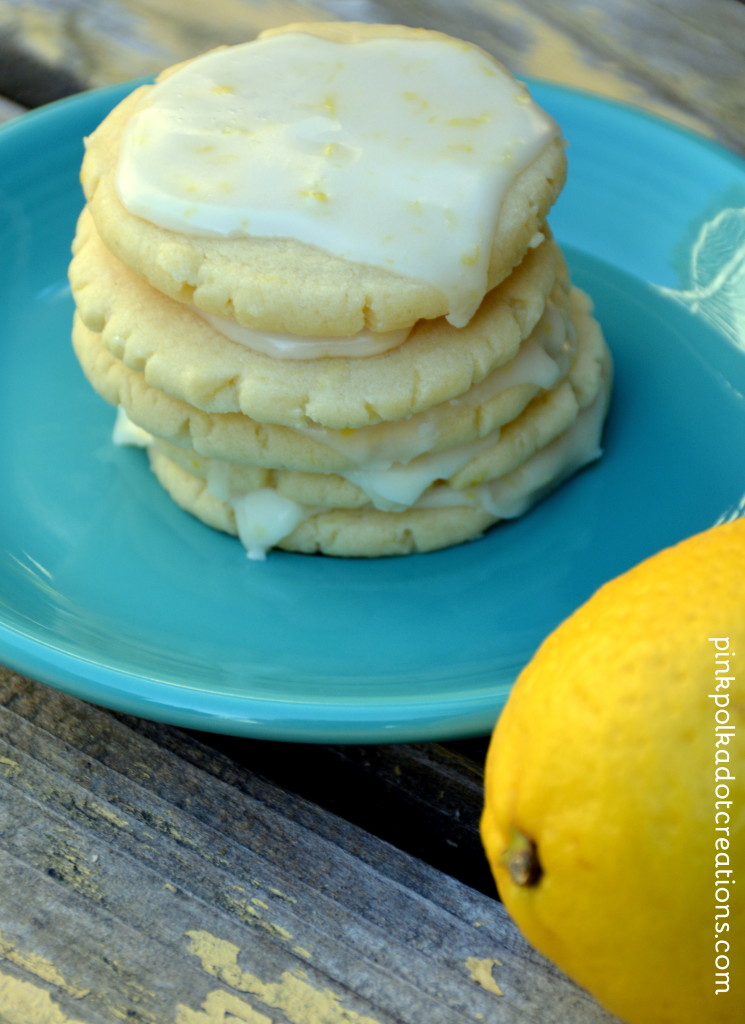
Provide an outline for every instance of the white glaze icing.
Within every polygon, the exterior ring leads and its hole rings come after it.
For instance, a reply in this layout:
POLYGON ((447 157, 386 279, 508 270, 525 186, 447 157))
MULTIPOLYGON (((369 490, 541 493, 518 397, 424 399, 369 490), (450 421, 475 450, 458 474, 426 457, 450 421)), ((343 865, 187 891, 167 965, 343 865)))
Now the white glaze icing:
POLYGON ((147 448, 152 442, 152 435, 132 421, 122 407, 118 407, 111 439, 115 445, 147 448))
POLYGON ((116 181, 121 201, 130 212, 174 231, 193 235, 279 237, 295 239, 355 262, 373 265, 434 285, 449 297, 449 321, 463 327, 478 307, 486 291, 488 262, 495 225, 504 195, 514 179, 559 133, 554 121, 531 100, 526 89, 479 49, 446 37, 380 38, 341 44, 300 32, 288 32, 208 53, 164 78, 147 93, 125 129, 116 181))
POLYGON ((343 472, 342 476, 362 489, 375 508, 386 511, 402 511, 415 505, 423 493, 431 487, 435 481, 446 479, 464 467, 474 456, 498 443, 500 431, 496 430, 479 440, 452 447, 440 452, 426 452, 408 463, 391 463, 369 464, 361 469, 343 472))
POLYGON ((384 332, 362 331, 353 336, 341 337, 327 337, 319 336, 305 337, 284 333, 253 330, 226 318, 210 314, 195 307, 195 311, 218 332, 246 347, 276 359, 315 359, 329 357, 346 357, 359 358, 381 354, 403 343, 410 333, 410 328, 384 332))
MULTIPOLYGON (((552 443, 539 451, 513 472, 500 479, 480 485, 465 492, 456 490, 445 483, 437 483, 427 488, 411 503, 410 508, 481 507, 499 519, 510 519, 522 515, 574 473, 597 459, 601 455, 600 435, 607 408, 607 390, 603 389, 592 403, 580 413, 574 423, 552 443)), ((251 560, 264 560, 267 551, 291 533, 298 524, 325 510, 300 505, 267 488, 231 501, 239 524, 239 534, 251 560)))
POLYGON ((262 562, 266 557, 266 552, 294 530, 299 523, 308 518, 316 510, 307 508, 279 494, 275 489, 265 488, 231 499, 231 504, 234 510, 239 539, 245 548, 248 559, 262 562))

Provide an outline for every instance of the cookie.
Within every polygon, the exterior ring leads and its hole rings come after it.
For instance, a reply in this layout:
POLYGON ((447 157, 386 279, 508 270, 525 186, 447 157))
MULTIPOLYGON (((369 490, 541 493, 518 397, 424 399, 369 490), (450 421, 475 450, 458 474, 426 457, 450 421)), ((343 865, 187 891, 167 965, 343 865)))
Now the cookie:
POLYGON ((605 378, 603 387, 566 430, 506 476, 466 492, 456 492, 444 484, 437 484, 416 506, 400 511, 384 511, 368 505, 354 508, 329 508, 302 505, 270 486, 228 501, 212 494, 205 479, 153 446, 148 451, 151 466, 157 479, 177 504, 212 528, 240 537, 250 559, 262 560, 269 548, 275 547, 291 551, 349 557, 379 557, 430 551, 475 539, 501 520, 525 514, 531 507, 600 454, 600 435, 607 408, 610 378, 605 378))
MULTIPOLYGON (((156 437, 152 446, 186 470, 207 480, 211 493, 228 500, 254 490, 270 488, 301 504, 334 507, 360 507, 370 502, 381 508, 397 503, 386 497, 386 476, 392 477, 389 490, 403 489, 405 503, 410 503, 435 480, 447 480, 452 487, 463 490, 507 474, 567 429, 581 412, 607 386, 610 370, 608 351, 583 294, 576 291, 573 297, 576 329, 579 339, 576 355, 567 377, 529 403, 522 412, 504 426, 469 441, 434 452, 429 449, 407 461, 392 459, 390 451, 374 450, 366 462, 358 448, 356 464, 335 473, 285 470, 202 456, 191 448, 171 444, 156 437)), ((344 449, 345 435, 337 440, 340 451, 344 449)))
POLYGON ((550 234, 536 248, 529 250, 519 267, 500 286, 490 292, 467 327, 456 329, 443 318, 419 322, 404 343, 375 357, 280 360, 255 352, 218 332, 189 306, 164 296, 119 261, 104 247, 85 210, 79 223, 70 270, 71 285, 79 316, 90 330, 101 333, 104 344, 126 365, 143 373, 153 387, 206 412, 241 413, 258 422, 292 426, 315 424, 333 429, 354 429, 389 420, 399 420, 464 394, 496 368, 512 359, 543 316, 549 296, 561 307, 567 286, 566 266, 550 234))
POLYGON ((576 289, 545 219, 564 182, 566 166, 560 130, 514 78, 482 49, 439 33, 402 27, 323 22, 285 26, 242 46, 224 47, 172 68, 125 99, 87 140, 81 175, 86 202, 78 223, 69 275, 75 306, 72 346, 91 385, 119 411, 114 441, 144 446, 154 475, 178 505, 210 526, 239 537, 252 560, 274 548, 349 557, 375 557, 430 551, 476 538, 500 520, 520 515, 597 456, 611 389, 612 361, 587 295, 576 289))
POLYGON ((435 456, 426 453, 408 465, 341 475, 268 469, 206 458, 187 448, 175 446, 156 438, 148 445, 153 471, 176 501, 209 524, 239 535, 255 557, 299 528, 303 540, 291 539, 288 545, 303 544, 301 549, 339 553, 342 534, 344 554, 378 555, 399 553, 404 544, 414 543, 414 550, 425 550, 422 539, 411 541, 408 512, 427 511, 422 520, 428 522, 428 544, 443 546, 470 538, 485 530, 484 512, 491 523, 523 512, 581 466, 596 457, 612 379, 610 357, 585 295, 573 290, 572 303, 578 340, 577 352, 567 378, 535 400, 514 421, 478 442, 435 456), (362 547, 353 548, 354 524, 361 525, 362 547), (457 515, 452 509, 476 511, 479 515, 457 515), (329 523, 333 523, 333 544, 329 543, 329 523), (448 478, 448 469, 462 467, 448 478))
MULTIPOLYGON (((495 522, 495 516, 479 508, 460 507, 440 509, 413 509, 403 513, 388 513, 369 508, 319 511, 308 519, 301 518, 285 536, 274 539, 271 534, 255 527, 244 533, 243 542, 250 557, 261 560, 269 547, 309 554, 319 553, 343 557, 379 557, 432 551, 476 538, 495 522)), ((234 505, 216 498, 207 490, 205 481, 191 474, 158 452, 151 452, 151 465, 157 479, 177 504, 210 527, 238 537, 240 533, 234 505)), ((276 511, 271 520, 277 521, 276 511)))
POLYGON ((112 356, 100 336, 86 327, 77 315, 72 334, 77 356, 90 382, 111 404, 123 406, 132 420, 158 437, 193 449, 201 455, 261 467, 317 472, 342 472, 380 463, 409 462, 423 453, 433 454, 477 441, 518 417, 537 394, 553 386, 565 376, 576 355, 577 331, 570 314, 570 295, 562 282, 557 288, 554 302, 514 358, 456 399, 449 400, 400 421, 384 422, 354 430, 262 424, 238 413, 206 413, 157 389, 148 381, 147 364, 139 371, 112 356))
POLYGON ((599 325, 592 315, 592 305, 588 295, 574 287, 571 293, 572 316, 578 339, 575 358, 566 380, 535 398, 522 414, 503 429, 499 444, 478 454, 450 478, 449 482, 455 489, 464 490, 501 477, 513 471, 571 426, 583 411, 594 404, 606 409, 612 381, 613 370, 611 356, 599 325))
POLYGON ((381 334, 447 315, 456 326, 466 325, 484 297, 517 267, 563 185, 567 165, 559 129, 505 69, 479 48, 439 33, 388 26, 322 22, 289 26, 237 47, 226 47, 171 70, 127 97, 88 138, 81 179, 98 231, 111 252, 165 295, 250 328, 308 336, 352 336, 365 329, 381 334), (368 101, 371 75, 375 81, 375 103, 368 101), (256 190, 243 194, 244 183, 256 181, 256 190))

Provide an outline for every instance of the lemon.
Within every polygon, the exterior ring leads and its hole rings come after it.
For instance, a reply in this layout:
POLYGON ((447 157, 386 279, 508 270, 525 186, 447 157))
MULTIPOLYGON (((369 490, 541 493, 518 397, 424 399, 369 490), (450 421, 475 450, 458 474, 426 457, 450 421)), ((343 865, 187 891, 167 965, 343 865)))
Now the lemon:
POLYGON ((482 840, 503 902, 525 938, 627 1024, 744 1024, 745 1015, 745 518, 711 528, 659 553, 602 587, 546 639, 517 681, 492 735, 486 766, 482 840))

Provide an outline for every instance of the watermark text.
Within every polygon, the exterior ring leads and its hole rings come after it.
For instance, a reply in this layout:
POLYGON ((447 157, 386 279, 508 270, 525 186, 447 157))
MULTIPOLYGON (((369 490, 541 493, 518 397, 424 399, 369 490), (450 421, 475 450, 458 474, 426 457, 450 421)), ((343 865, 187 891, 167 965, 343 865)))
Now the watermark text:
POLYGON ((734 661, 737 652, 732 649, 730 637, 708 637, 712 645, 714 663, 712 692, 707 695, 713 705, 714 762, 713 767, 713 819, 714 841, 713 874, 714 902, 714 991, 717 996, 730 991, 730 965, 732 956, 730 926, 731 887, 738 881, 733 877, 730 849, 731 844, 730 825, 735 813, 731 784, 737 777, 733 772, 733 753, 736 734, 736 725, 730 711, 731 694, 735 682, 734 661))

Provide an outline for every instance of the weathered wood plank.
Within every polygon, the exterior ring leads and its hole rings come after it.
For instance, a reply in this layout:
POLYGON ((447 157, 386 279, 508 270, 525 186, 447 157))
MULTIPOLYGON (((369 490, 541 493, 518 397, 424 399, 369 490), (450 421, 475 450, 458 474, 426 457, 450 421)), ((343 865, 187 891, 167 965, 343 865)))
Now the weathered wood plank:
POLYGON ((306 746, 267 742, 252 742, 211 735, 205 741, 227 754, 231 759, 369 831, 448 874, 491 896, 497 894, 482 851, 477 828, 483 801, 483 766, 488 738, 463 741, 456 744, 410 744, 371 746, 306 746))
MULTIPOLYGON (((205 744, 223 753, 234 763, 271 781, 352 822, 490 896, 497 895, 481 848, 477 827, 482 805, 482 778, 487 739, 464 741, 454 745, 412 744, 376 746, 296 744, 247 740, 225 736, 199 736, 193 751, 182 732, 163 730, 155 723, 140 722, 136 730, 186 759, 199 758, 205 744)), ((40 712, 34 705, 41 690, 32 685, 14 697, 26 708, 30 702, 32 716, 40 712)), ((52 702, 44 700, 41 707, 49 706, 52 702)))
POLYGON ((151 74, 172 63, 216 45, 241 41, 270 26, 293 20, 335 17, 398 22, 440 28, 482 44, 517 72, 588 89, 652 109, 714 136, 745 153, 745 6, 736 0, 634 0, 621 4, 603 0, 441 0, 282 0, 258 4, 242 0, 214 0, 208 5, 182 4, 176 17, 170 0, 113 0, 105 5, 92 5, 81 0, 61 0, 53 5, 39 0, 0 0, 0 92, 31 106, 76 90, 151 74))
POLYGON ((14 1021, 12 1002, 28 990, 37 1001, 46 993, 59 1007, 60 1024, 97 1024, 119 1018, 151 1024, 216 1024, 231 1010, 236 1021, 367 1024, 395 1022, 546 1021, 600 1022, 609 1019, 588 998, 527 947, 496 902, 266 780, 177 729, 126 720, 8 674, 0 692, 0 996, 1 1020, 14 1021))

